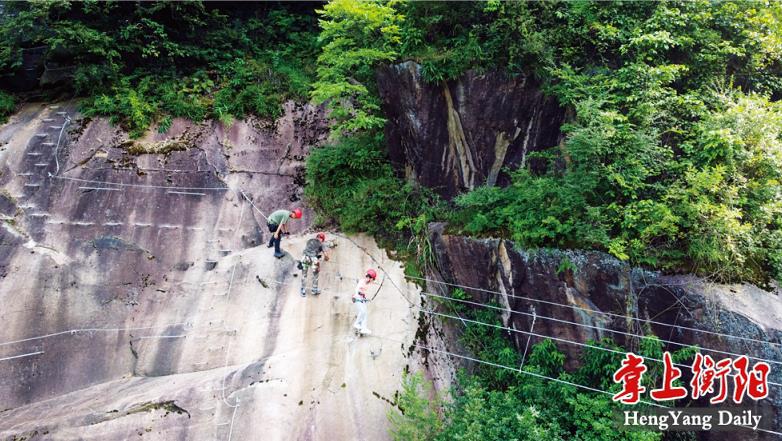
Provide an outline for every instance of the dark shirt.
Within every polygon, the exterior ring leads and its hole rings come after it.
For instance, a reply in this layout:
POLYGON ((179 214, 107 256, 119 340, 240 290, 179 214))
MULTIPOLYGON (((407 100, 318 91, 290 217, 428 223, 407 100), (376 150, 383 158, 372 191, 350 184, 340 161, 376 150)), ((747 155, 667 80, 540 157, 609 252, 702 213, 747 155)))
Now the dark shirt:
POLYGON ((311 257, 319 257, 323 251, 324 247, 321 241, 317 239, 311 239, 307 241, 305 248, 304 254, 311 257))

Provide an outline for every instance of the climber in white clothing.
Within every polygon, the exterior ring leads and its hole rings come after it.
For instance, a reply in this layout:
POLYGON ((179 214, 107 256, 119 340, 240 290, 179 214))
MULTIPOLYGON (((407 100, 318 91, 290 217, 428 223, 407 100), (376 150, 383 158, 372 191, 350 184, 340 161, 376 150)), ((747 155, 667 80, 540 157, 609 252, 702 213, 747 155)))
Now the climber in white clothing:
POLYGON ((359 280, 352 298, 352 300, 356 307, 357 317, 353 325, 355 330, 362 335, 372 334, 371 332, 367 327, 367 307, 366 303, 370 300, 367 297, 370 285, 375 282, 377 275, 376 271, 373 269, 368 269, 364 278, 359 280))

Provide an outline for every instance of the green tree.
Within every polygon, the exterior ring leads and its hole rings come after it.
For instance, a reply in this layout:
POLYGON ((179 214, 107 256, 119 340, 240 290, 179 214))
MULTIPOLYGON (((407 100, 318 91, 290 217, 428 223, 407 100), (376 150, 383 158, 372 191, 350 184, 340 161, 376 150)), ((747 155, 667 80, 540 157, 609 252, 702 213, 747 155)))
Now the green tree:
POLYGON ((393 408, 388 411, 388 418, 391 425, 391 436, 396 441, 422 441, 433 440, 442 429, 442 422, 438 413, 440 400, 434 396, 433 389, 430 383, 424 380, 421 373, 405 373, 402 380, 402 390, 397 399, 398 410, 393 408))
MULTIPOLYGON (((779 180, 775 173, 780 129, 778 113, 768 94, 779 96, 782 67, 778 43, 782 11, 780 4, 680 2, 647 4, 576 2, 535 4, 518 20, 527 23, 530 16, 551 50, 523 52, 538 54, 534 69, 548 73, 547 89, 575 114, 562 129, 566 136, 563 145, 532 154, 530 163, 544 164, 543 172, 513 171, 510 188, 480 188, 455 200, 462 210, 451 218, 469 234, 499 234, 527 247, 548 246, 603 249, 625 261, 673 271, 692 271, 719 281, 749 280, 762 285, 780 274, 779 252, 779 180)), ((499 29, 502 19, 491 22, 498 35, 515 31, 499 29)), ((513 70, 512 58, 497 59, 513 70)), ((487 5, 487 13, 496 14, 497 7, 487 5)))
MULTIPOLYGON (((402 414, 394 410, 388 412, 392 425, 391 432, 394 439, 479 441, 489 439, 537 440, 626 441, 653 441, 663 439, 663 433, 648 431, 619 431, 614 421, 614 412, 622 407, 606 395, 583 390, 570 385, 518 372, 512 374, 500 389, 492 385, 497 375, 485 370, 479 370, 473 375, 460 374, 449 399, 431 400, 430 384, 422 385, 420 374, 406 376, 400 396, 400 406, 404 410, 402 414), (443 414, 440 420, 437 409, 443 414)), ((562 368, 566 356, 549 340, 544 340, 532 346, 523 371, 604 390, 618 391, 619 385, 613 383, 611 376, 620 364, 622 356, 596 348, 622 349, 607 339, 598 343, 590 342, 594 347, 586 350, 580 359, 580 367, 570 374, 562 368)), ((662 346, 659 340, 646 339, 640 348, 640 353, 648 357, 661 357, 662 346)), ((657 385, 661 381, 662 371, 656 364, 645 378, 647 385, 657 385)), ((672 354, 675 362, 683 362, 692 357, 694 351, 690 348, 672 354)), ((517 364, 507 360, 489 368, 509 372, 518 368, 517 364)), ((499 347, 490 339, 503 339, 500 335, 481 342, 491 347, 499 347)), ((465 341, 468 347, 476 347, 478 342, 468 337, 465 341)), ((682 433, 679 439, 694 439, 691 433, 682 433)))
POLYGON ((680 230, 688 232, 682 238, 694 269, 718 280, 750 279, 763 281, 765 275, 781 279, 782 272, 782 106, 762 96, 733 93, 718 97, 724 104, 722 109, 709 114, 695 126, 692 141, 686 145, 689 155, 689 164, 684 170, 683 179, 666 190, 665 199, 680 220, 680 230))
POLYGON ((71 90, 83 99, 80 106, 87 115, 105 115, 130 131, 133 136, 139 136, 151 125, 159 121, 161 130, 170 126, 173 117, 184 117, 197 120, 212 116, 226 122, 252 114, 272 120, 281 114, 281 105, 286 99, 307 100, 314 69, 314 61, 317 50, 315 13, 313 9, 301 8, 297 5, 273 5, 264 3, 208 4, 199 1, 146 3, 43 1, 4 4, 0 12, 0 77, 12 78, 20 72, 24 52, 42 50, 46 71, 59 72, 57 86, 71 90))
POLYGON ((327 4, 323 9, 318 11, 322 18, 320 22, 321 30, 319 37, 323 49, 318 58, 317 78, 311 95, 316 102, 327 104, 336 123, 334 130, 336 134, 348 134, 356 131, 381 129, 385 121, 381 114, 374 79, 374 69, 378 64, 393 61, 397 57, 396 47, 400 43, 399 27, 402 17, 393 7, 377 1, 335 0, 327 4))

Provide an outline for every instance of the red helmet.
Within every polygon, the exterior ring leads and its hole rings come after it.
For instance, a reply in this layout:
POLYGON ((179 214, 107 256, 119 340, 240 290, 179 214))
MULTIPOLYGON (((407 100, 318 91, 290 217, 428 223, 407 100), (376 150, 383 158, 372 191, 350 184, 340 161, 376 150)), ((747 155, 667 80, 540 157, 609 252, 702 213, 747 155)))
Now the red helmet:
POLYGON ((297 208, 295 209, 294 209, 292 213, 294 219, 299 219, 302 217, 302 213, 301 209, 297 208))
POLYGON ((374 280, 376 279, 377 275, 376 271, 373 269, 368 269, 366 272, 366 276, 369 277, 374 280))
POLYGON ((317 232, 316 238, 322 242, 326 240, 326 236, 325 233, 321 232, 319 232, 318 234, 317 232))

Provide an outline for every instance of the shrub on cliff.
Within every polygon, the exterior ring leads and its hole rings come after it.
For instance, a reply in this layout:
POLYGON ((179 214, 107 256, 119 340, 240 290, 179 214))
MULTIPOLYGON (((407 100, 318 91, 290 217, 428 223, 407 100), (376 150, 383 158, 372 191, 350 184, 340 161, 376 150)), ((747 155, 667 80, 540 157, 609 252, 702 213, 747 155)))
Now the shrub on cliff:
MULTIPOLYGON (((307 185, 305 191, 308 200, 325 218, 337 221, 345 231, 363 231, 392 242, 398 249, 412 253, 411 263, 424 264, 431 255, 427 239, 427 223, 436 218, 442 202, 429 190, 402 180, 395 174, 384 150, 383 128, 385 119, 381 112, 375 79, 375 67, 398 56, 396 49, 400 41, 400 25, 403 18, 390 3, 369 1, 337 0, 329 3, 319 12, 320 16, 322 52, 318 58, 317 81, 313 84, 312 99, 330 108, 332 123, 332 144, 311 151, 307 164, 307 185)), ((406 270, 414 272, 419 265, 408 265, 406 270)))
POLYGON ((431 383, 425 380, 421 373, 410 373, 404 372, 402 380, 402 391, 396 397, 396 404, 399 409, 389 409, 387 415, 392 428, 391 434, 394 441, 423 441, 430 440, 439 433, 442 428, 442 422, 438 414, 440 401, 435 395, 431 383))
MULTIPOLYGON (((418 374, 409 374, 404 377, 401 391, 397 398, 398 409, 389 410, 392 439, 439 440, 470 440, 509 439, 534 441, 549 440, 650 441, 663 439, 663 433, 647 431, 617 431, 614 422, 614 410, 622 408, 606 395, 586 391, 564 384, 513 372, 518 366, 518 359, 502 363, 490 358, 497 365, 508 366, 509 371, 493 365, 473 376, 460 375, 449 399, 441 399, 432 393, 430 384, 418 374), (492 370, 510 373, 509 381, 499 388, 486 381, 492 370)), ((563 370, 564 356, 549 339, 532 346, 523 370, 595 388, 609 389, 605 382, 611 383, 610 376, 619 365, 618 356, 593 349, 583 355, 581 367, 571 374, 563 370)), ((687 440, 694 439, 691 433, 679 433, 678 439, 687 440)), ((658 372, 645 380, 651 384, 660 378, 658 372)), ((599 344, 620 349, 606 341, 599 344)))
POLYGON ((676 148, 656 142, 651 129, 643 130, 608 105, 601 103, 578 103, 576 120, 565 128, 568 138, 562 150, 552 157, 563 164, 540 176, 521 169, 512 173, 512 185, 506 188, 484 187, 458 198, 456 202, 463 210, 452 218, 469 233, 506 235, 526 247, 600 248, 631 262, 674 271, 691 271, 719 281, 749 280, 759 284, 767 283, 769 278, 782 279, 782 108, 763 97, 733 92, 715 99, 715 108, 704 112, 676 148))
MULTIPOLYGON (((378 133, 384 120, 373 84, 375 66, 382 63, 413 59, 422 64, 425 80, 436 82, 452 79, 469 70, 503 69, 511 75, 536 75, 543 80, 545 91, 571 110, 563 144, 527 156, 536 158, 536 169, 509 170, 513 184, 506 188, 480 188, 456 200, 457 209, 447 218, 469 235, 498 235, 516 240, 521 246, 601 249, 634 264, 671 271, 691 271, 719 281, 748 280, 762 285, 782 276, 780 208, 779 150, 781 127, 777 99, 782 96, 781 5, 734 2, 605 3, 601 2, 487 2, 483 3, 369 2, 338 0, 321 10, 323 52, 320 57, 314 98, 327 101, 334 111, 336 137, 378 133)), ((389 181, 375 190, 374 201, 393 201, 402 183, 389 181)), ((375 223, 369 217, 355 218, 350 228, 372 231, 375 223)), ((351 149, 338 149, 332 153, 352 154, 351 149)), ((347 179, 338 186, 350 187, 347 179)))
POLYGON ((323 46, 318 58, 317 79, 313 86, 312 97, 316 102, 326 103, 335 122, 333 129, 336 135, 345 135, 362 131, 372 131, 382 129, 385 121, 381 114, 374 76, 374 68, 380 63, 393 61, 398 55, 394 48, 399 44, 399 27, 402 17, 390 6, 376 1, 336 0, 330 2, 317 12, 321 15, 319 40, 323 46))
POLYGON ((0 123, 4 123, 9 115, 14 111, 15 107, 15 102, 13 96, 2 91, 0 91, 0 123))
POLYGON ((364 231, 386 240, 397 240, 400 231, 407 237, 426 231, 426 219, 433 219, 440 201, 429 191, 403 182, 396 177, 381 146, 382 135, 364 135, 344 138, 338 142, 312 150, 307 160, 307 184, 304 192, 309 203, 321 213, 338 222, 342 229, 349 232, 364 231), (425 218, 424 222, 412 222, 419 217, 425 218))
MULTIPOLYGON (((461 62, 462 68, 501 68, 513 73, 536 73, 544 78, 546 90, 575 114, 562 128, 566 138, 561 145, 530 155, 548 162, 546 170, 511 170, 512 186, 503 189, 481 188, 456 200, 463 211, 452 218, 466 233, 501 235, 528 247, 598 248, 636 264, 677 272, 694 272, 722 282, 745 280, 763 285, 782 276, 779 212, 782 201, 779 171, 782 130, 778 100, 782 93, 782 53, 779 49, 782 7, 777 3, 744 8, 742 2, 691 2, 620 4, 612 3, 491 3, 463 7, 462 18, 444 8, 439 8, 440 19, 463 24, 467 15, 472 26, 446 31, 440 21, 425 17, 409 18, 429 37, 412 46, 427 64, 426 45, 448 49, 460 39, 481 45, 480 55, 461 62), (494 43, 520 33, 528 35, 502 50, 494 43)), ((446 71, 428 70, 433 79, 453 76, 446 65, 446 71)), ((407 7, 414 14, 425 5, 407 7)))
MULTIPOLYGON (((472 358, 482 361, 470 364, 470 375, 461 372, 448 399, 442 399, 431 392, 430 385, 418 375, 407 375, 397 402, 401 409, 389 411, 392 435, 398 439, 405 435, 424 440, 483 440, 490 439, 551 440, 651 441, 663 439, 664 434, 659 432, 617 431, 613 419, 613 412, 624 407, 612 401, 609 395, 620 391, 622 386, 613 382, 613 373, 620 367, 625 350, 606 337, 599 341, 588 341, 578 360, 578 369, 565 369, 566 354, 551 340, 545 339, 532 345, 527 353, 521 354, 515 349, 496 311, 482 308, 469 308, 457 301, 445 300, 438 302, 446 314, 454 314, 466 320, 459 339, 472 358), (603 394, 540 377, 552 378, 608 392, 603 394)), ((648 332, 647 338, 639 339, 634 352, 647 358, 662 359, 663 343, 648 332)), ((642 383, 650 390, 662 382, 662 363, 650 362, 642 383)), ((686 347, 671 353, 674 363, 690 363, 696 353, 696 348, 686 347)), ((681 433, 665 439, 693 440, 693 433, 681 433)), ((457 299, 464 298, 464 292, 456 289, 449 296, 457 299)), ((451 317, 454 324, 461 327, 461 322, 451 317)))
POLYGON ((280 115, 282 100, 307 98, 317 48, 314 13, 310 5, 273 5, 266 3, 141 2, 55 2, 6 3, 0 11, 0 77, 12 77, 25 69, 25 53, 32 49, 43 49, 41 63, 31 66, 64 73, 58 84, 84 98, 82 108, 88 114, 109 116, 137 136, 155 122, 162 121, 164 129, 173 117, 185 117, 198 120, 211 116, 226 121, 252 114, 272 119, 280 115))

